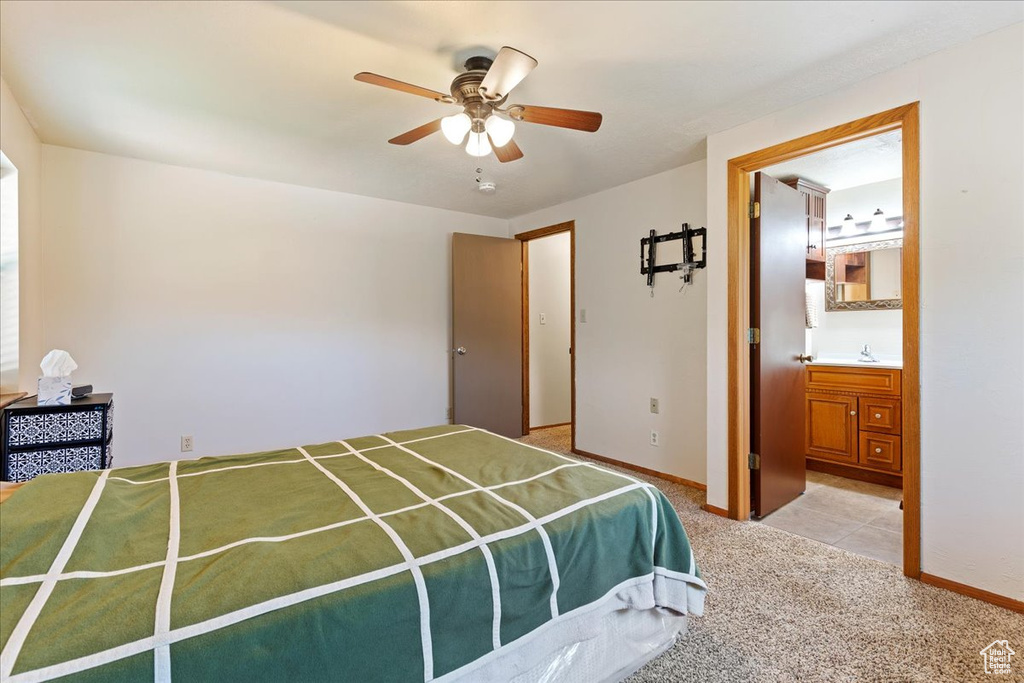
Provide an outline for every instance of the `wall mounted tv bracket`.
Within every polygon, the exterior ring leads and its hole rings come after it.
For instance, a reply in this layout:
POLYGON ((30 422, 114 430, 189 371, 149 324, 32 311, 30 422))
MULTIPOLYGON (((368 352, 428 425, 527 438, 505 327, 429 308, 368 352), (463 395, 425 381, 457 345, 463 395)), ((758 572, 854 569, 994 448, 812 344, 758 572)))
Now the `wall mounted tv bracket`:
POLYGON ((706 267, 706 228, 691 229, 687 223, 682 223, 682 231, 661 235, 657 235, 656 231, 652 229, 649 237, 641 239, 641 274, 647 275, 647 286, 654 289, 654 273, 683 271, 682 278, 685 285, 691 282, 693 269, 706 267), (657 243, 682 240, 683 261, 679 263, 656 265, 657 243), (701 237, 701 254, 699 260, 694 258, 693 237, 701 237))

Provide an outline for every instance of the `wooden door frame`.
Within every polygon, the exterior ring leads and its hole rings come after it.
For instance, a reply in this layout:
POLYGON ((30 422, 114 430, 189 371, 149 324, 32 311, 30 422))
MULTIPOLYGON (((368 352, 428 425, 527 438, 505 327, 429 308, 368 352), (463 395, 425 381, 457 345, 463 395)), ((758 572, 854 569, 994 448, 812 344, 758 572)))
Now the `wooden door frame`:
POLYGON ((906 576, 920 578, 920 426, 919 307, 920 258, 919 249, 919 101, 908 104, 734 158, 727 161, 728 199, 728 375, 728 447, 729 517, 743 521, 750 518, 750 482, 747 462, 750 442, 750 378, 749 347, 746 338, 750 309, 750 245, 748 212, 750 174, 766 167, 842 144, 894 130, 902 130, 902 177, 904 231, 902 263, 903 331, 902 412, 903 425, 902 436, 904 525, 903 530, 903 569, 906 576))
POLYGON ((571 449, 576 450, 576 357, 575 254, 575 221, 568 221, 517 234, 514 237, 522 242, 522 332, 523 336, 522 349, 522 377, 523 429, 524 435, 530 432, 529 387, 529 278, 528 241, 565 232, 569 232, 570 242, 570 392, 571 407, 570 420, 571 449))

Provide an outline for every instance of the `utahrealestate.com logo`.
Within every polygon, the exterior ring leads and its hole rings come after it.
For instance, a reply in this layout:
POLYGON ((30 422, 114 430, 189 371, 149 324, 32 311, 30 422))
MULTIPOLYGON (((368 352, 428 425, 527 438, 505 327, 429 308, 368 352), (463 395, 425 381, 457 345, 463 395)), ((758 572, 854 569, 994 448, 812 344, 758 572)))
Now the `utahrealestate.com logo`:
POLYGON ((985 674, 1011 674, 1011 664, 1010 659, 1015 653, 1010 647, 1007 640, 996 640, 979 652, 984 657, 985 674))

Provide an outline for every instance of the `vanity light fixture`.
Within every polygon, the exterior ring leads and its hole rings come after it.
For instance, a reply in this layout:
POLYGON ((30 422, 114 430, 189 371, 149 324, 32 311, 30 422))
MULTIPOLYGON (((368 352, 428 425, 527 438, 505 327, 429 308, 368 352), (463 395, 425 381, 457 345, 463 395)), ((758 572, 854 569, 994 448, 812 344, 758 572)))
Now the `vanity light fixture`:
POLYGON ((885 231, 887 228, 884 212, 879 208, 874 212, 869 229, 870 232, 878 232, 885 231))
POLYGON ((840 237, 849 237, 856 234, 856 224, 852 214, 848 213, 843 221, 840 233, 840 237))

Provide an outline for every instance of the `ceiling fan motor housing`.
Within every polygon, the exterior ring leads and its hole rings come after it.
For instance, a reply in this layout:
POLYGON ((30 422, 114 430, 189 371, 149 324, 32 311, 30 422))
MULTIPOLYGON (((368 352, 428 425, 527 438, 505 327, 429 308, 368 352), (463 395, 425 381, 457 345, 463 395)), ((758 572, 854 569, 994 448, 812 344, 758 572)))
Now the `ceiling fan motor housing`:
POLYGON ((491 66, 493 60, 484 56, 475 56, 466 60, 465 65, 467 71, 456 76, 451 83, 450 91, 456 103, 464 105, 466 113, 474 120, 483 120, 491 113, 492 105, 501 105, 506 98, 491 102, 486 101, 479 91, 479 87, 491 66))

